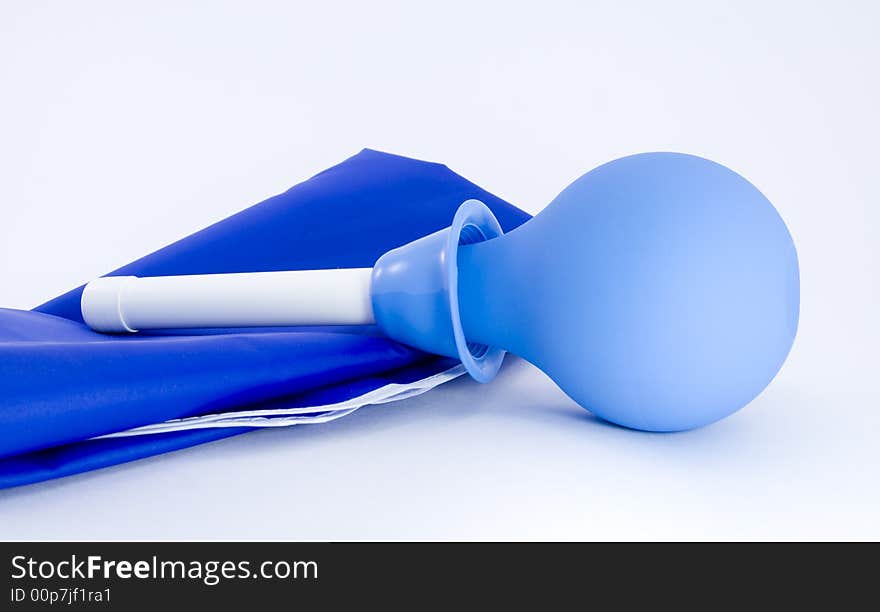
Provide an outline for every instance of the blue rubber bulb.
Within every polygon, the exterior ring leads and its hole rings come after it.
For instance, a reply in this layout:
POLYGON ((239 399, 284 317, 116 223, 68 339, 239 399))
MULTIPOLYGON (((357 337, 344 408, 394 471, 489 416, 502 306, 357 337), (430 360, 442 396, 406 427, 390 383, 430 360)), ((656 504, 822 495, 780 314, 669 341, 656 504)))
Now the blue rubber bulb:
POLYGON ((545 372, 570 397, 600 418, 631 428, 653 431, 686 430, 711 423, 743 407, 764 389, 781 367, 795 339, 799 313, 799 274, 796 250, 786 226, 770 202, 747 180, 721 165, 699 157, 673 153, 645 153, 612 161, 580 177, 534 218, 504 236, 489 209, 474 200, 461 206, 450 227, 385 254, 374 267, 372 298, 377 321, 390 336, 430 352, 460 357, 474 379, 488 381, 496 374, 506 351, 519 355, 545 372))

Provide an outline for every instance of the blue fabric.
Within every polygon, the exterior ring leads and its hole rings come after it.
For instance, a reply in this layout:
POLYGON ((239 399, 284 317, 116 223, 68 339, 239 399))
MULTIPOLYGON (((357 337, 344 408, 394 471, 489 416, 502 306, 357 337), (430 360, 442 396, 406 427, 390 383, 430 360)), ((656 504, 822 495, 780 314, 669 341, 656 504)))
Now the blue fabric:
MULTIPOLYGON (((250 330, 208 330, 116 336, 96 334, 83 325, 79 308, 81 286, 31 311, 0 309, 0 488, 21 485, 125 462, 243 433, 250 429, 209 429, 101 440, 88 438, 170 419, 274 404, 311 405, 345 400, 392 382, 415 380, 449 368, 451 361, 423 354, 382 337, 375 328, 293 328, 250 330)), ((487 203, 507 231, 527 220, 529 216, 441 165, 367 150, 291 189, 111 273, 143 276, 371 266, 384 252, 449 225, 460 202, 473 197, 487 203)))

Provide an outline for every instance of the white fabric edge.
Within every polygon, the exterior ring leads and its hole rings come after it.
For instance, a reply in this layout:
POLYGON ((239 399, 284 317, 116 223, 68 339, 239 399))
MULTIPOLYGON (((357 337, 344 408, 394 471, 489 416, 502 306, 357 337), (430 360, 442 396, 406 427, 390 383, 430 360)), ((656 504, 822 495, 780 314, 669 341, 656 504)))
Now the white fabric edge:
POLYGON ((333 404, 303 407, 228 412, 171 420, 95 437, 93 440, 155 434, 197 429, 250 427, 254 428, 287 427, 296 425, 325 423, 348 415, 364 406, 389 403, 420 395, 442 384, 465 374, 464 365, 459 365, 420 380, 409 383, 390 383, 359 396, 333 404))

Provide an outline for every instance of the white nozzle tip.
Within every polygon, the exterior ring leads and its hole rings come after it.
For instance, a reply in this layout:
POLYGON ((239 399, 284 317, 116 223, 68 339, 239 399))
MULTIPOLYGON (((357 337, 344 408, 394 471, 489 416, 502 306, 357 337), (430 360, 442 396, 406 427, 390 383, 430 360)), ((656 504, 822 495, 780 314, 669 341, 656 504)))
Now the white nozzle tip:
POLYGON ((125 285, 137 277, 131 276, 119 276, 117 277, 103 277, 90 282, 84 288, 81 300, 81 310, 84 321, 93 330, 101 332, 136 332, 137 330, 128 326, 122 313, 120 295, 125 285))

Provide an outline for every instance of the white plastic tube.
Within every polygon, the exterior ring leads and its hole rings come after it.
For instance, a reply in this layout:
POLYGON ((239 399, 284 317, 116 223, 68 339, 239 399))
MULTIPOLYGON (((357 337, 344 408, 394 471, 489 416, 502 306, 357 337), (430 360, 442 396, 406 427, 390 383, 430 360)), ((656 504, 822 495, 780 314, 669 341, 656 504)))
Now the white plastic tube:
POLYGON ((344 269, 153 277, 122 276, 101 278, 87 284, 82 295, 81 308, 84 320, 93 330, 104 332, 133 332, 150 329, 314 325, 353 325, 374 323, 370 294, 371 268, 344 269))

